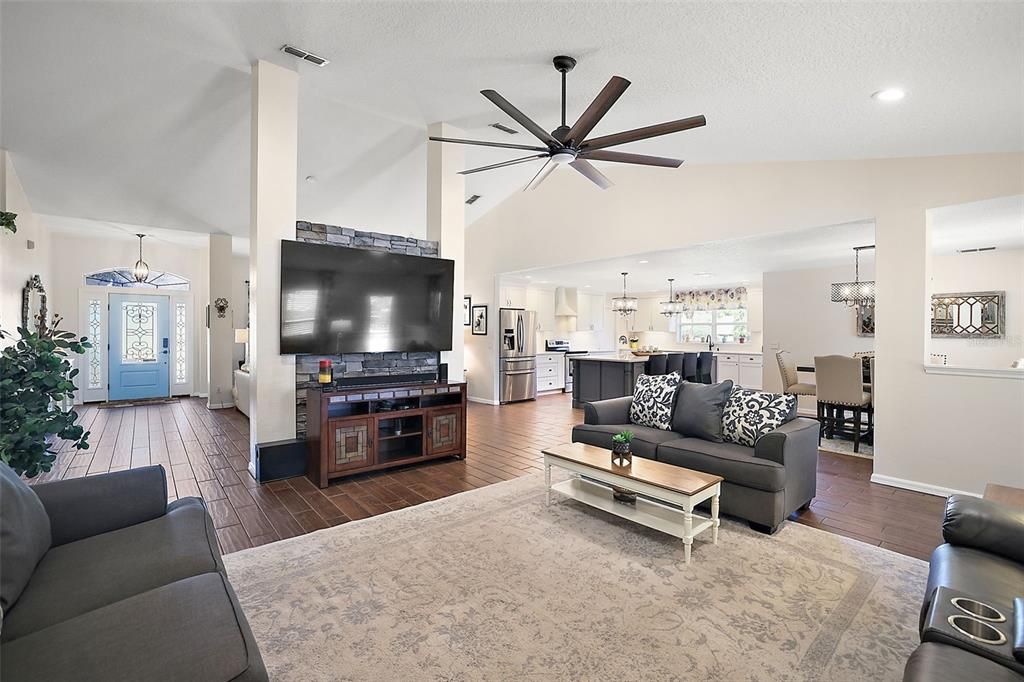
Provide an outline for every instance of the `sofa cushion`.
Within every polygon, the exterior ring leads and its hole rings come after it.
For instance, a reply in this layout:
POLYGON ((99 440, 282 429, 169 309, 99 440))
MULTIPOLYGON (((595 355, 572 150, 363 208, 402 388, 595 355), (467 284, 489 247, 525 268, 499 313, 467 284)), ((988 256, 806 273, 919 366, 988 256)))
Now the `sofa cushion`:
POLYGON ((184 498, 169 505, 167 514, 157 519, 53 548, 44 556, 15 607, 6 613, 1 638, 6 642, 112 603, 184 578, 222 569, 213 523, 199 498, 184 498))
POLYGON ((85 613, 23 638, 4 644, 0 675, 5 682, 36 680, 75 680, 79 682, 94 682, 119 680, 175 681, 179 680, 264 681, 267 676, 261 657, 236 599, 222 573, 213 572, 180 580, 85 613))
POLYGON ((656 449, 659 443, 679 439, 679 434, 673 432, 631 424, 607 425, 597 425, 583 424, 574 427, 572 433, 572 441, 584 443, 612 450, 612 436, 626 430, 631 431, 634 435, 631 444, 632 454, 652 460, 656 458, 656 449))
POLYGON ((37 565, 51 545, 51 530, 49 518, 43 504, 32 490, 7 464, 0 462, 0 610, 7 614, 25 589, 37 565))
POLYGON ((904 670, 903 682, 961 682, 968 680, 991 682, 1024 682, 1024 676, 994 661, 961 648, 939 643, 928 642, 920 644, 908 660, 904 670))
POLYGON ((678 372, 672 372, 668 374, 655 376, 641 374, 637 379, 634 391, 633 401, 630 406, 630 420, 633 424, 655 428, 668 431, 671 426, 673 407, 677 390, 681 380, 678 372))
POLYGON ((736 387, 732 392, 723 410, 723 437, 725 441, 752 447, 760 437, 776 429, 796 417, 797 396, 771 393, 736 387))
POLYGON ((710 474, 722 476, 729 483, 770 492, 782 491, 785 486, 785 468, 781 465, 766 459, 755 458, 753 449, 728 442, 716 443, 695 438, 683 438, 663 443, 658 446, 657 457, 659 461, 710 474))
POLYGON ((684 382, 680 388, 673 413, 672 430, 686 436, 694 437, 715 442, 723 442, 723 410, 733 388, 733 381, 727 380, 717 384, 707 384, 684 382))

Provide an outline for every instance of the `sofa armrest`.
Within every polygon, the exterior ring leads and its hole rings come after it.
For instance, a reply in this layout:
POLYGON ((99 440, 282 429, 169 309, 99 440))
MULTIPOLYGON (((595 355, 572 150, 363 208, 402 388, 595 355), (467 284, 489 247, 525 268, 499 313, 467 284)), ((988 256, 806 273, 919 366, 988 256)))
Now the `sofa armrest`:
POLYGON ((584 405, 585 424, 595 425, 608 424, 630 424, 630 409, 633 398, 632 396, 621 397, 586 403, 584 405))
POLYGON ((945 541, 951 544, 982 550, 1024 564, 1024 512, 992 501, 965 495, 952 495, 947 500, 942 530, 945 541))
POLYGON ((33 489, 42 502, 51 522, 52 547, 148 521, 163 516, 167 509, 166 473, 161 465, 34 485, 33 489))
POLYGON ((816 420, 799 417, 788 422, 758 439, 755 445, 754 452, 755 457, 770 460, 785 466, 795 457, 805 456, 811 452, 816 466, 819 424, 816 420))

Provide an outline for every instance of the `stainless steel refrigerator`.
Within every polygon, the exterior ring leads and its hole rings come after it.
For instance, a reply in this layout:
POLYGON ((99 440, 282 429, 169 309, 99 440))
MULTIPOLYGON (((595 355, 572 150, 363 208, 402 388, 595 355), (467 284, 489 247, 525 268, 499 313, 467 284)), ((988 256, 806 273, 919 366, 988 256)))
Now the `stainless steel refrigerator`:
POLYGON ((499 313, 499 355, 500 399, 501 403, 536 399, 536 312, 522 309, 500 308, 499 313))

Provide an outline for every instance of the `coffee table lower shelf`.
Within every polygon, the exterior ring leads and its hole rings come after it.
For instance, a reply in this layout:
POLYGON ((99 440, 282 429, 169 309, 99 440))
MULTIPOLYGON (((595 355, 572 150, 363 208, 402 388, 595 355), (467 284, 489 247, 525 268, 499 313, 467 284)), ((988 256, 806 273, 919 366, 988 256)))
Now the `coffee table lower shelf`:
MULTIPOLYGON (((695 514, 680 507, 666 504, 638 493, 635 505, 615 501, 610 485, 574 476, 568 479, 551 485, 548 492, 556 492, 593 507, 642 525, 682 539, 684 543, 684 558, 686 563, 690 563, 692 538, 707 530, 712 530, 712 544, 717 544, 718 529, 720 522, 718 518, 718 485, 709 491, 706 498, 713 498, 712 519, 695 514)), ((686 505, 691 506, 704 500, 699 500, 686 505)))

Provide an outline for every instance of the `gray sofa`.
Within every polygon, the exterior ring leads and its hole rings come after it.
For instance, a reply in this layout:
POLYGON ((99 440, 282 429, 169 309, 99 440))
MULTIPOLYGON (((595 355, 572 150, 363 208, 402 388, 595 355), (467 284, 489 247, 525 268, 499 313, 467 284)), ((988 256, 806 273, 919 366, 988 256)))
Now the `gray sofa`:
POLYGON ((60 681, 174 680, 258 682, 268 679, 257 645, 225 573, 211 519, 201 499, 183 498, 168 504, 164 468, 155 466, 28 487, 8 466, 0 462, 0 606, 4 611, 0 635, 0 678, 7 682, 26 680, 60 681))
MULTIPOLYGON (((753 448, 726 442, 715 442, 686 436, 674 430, 664 430, 631 424, 629 418, 632 396, 588 403, 584 406, 585 423, 573 427, 572 440, 610 449, 613 435, 625 430, 633 431, 632 451, 634 455, 724 477, 721 499, 721 513, 748 520, 753 528, 772 534, 790 514, 808 504, 816 495, 816 483, 819 425, 817 421, 798 417, 760 438, 753 448)), ((678 412, 685 402, 677 399, 674 409, 678 412)), ((673 416, 673 425, 682 422, 679 414, 673 416)))
MULTIPOLYGON (((924 629, 937 588, 944 587, 977 599, 1002 611, 1009 620, 998 624, 1013 644, 1014 599, 1024 596, 1024 511, 965 495, 953 495, 947 501, 943 526, 944 543, 933 551, 919 624, 924 629)), ((974 651, 955 638, 928 636, 909 658, 904 673, 904 682, 960 682, 964 680, 1024 682, 1024 653, 1016 655, 981 645, 974 651), (976 651, 983 651, 990 656, 982 656, 976 651)))

